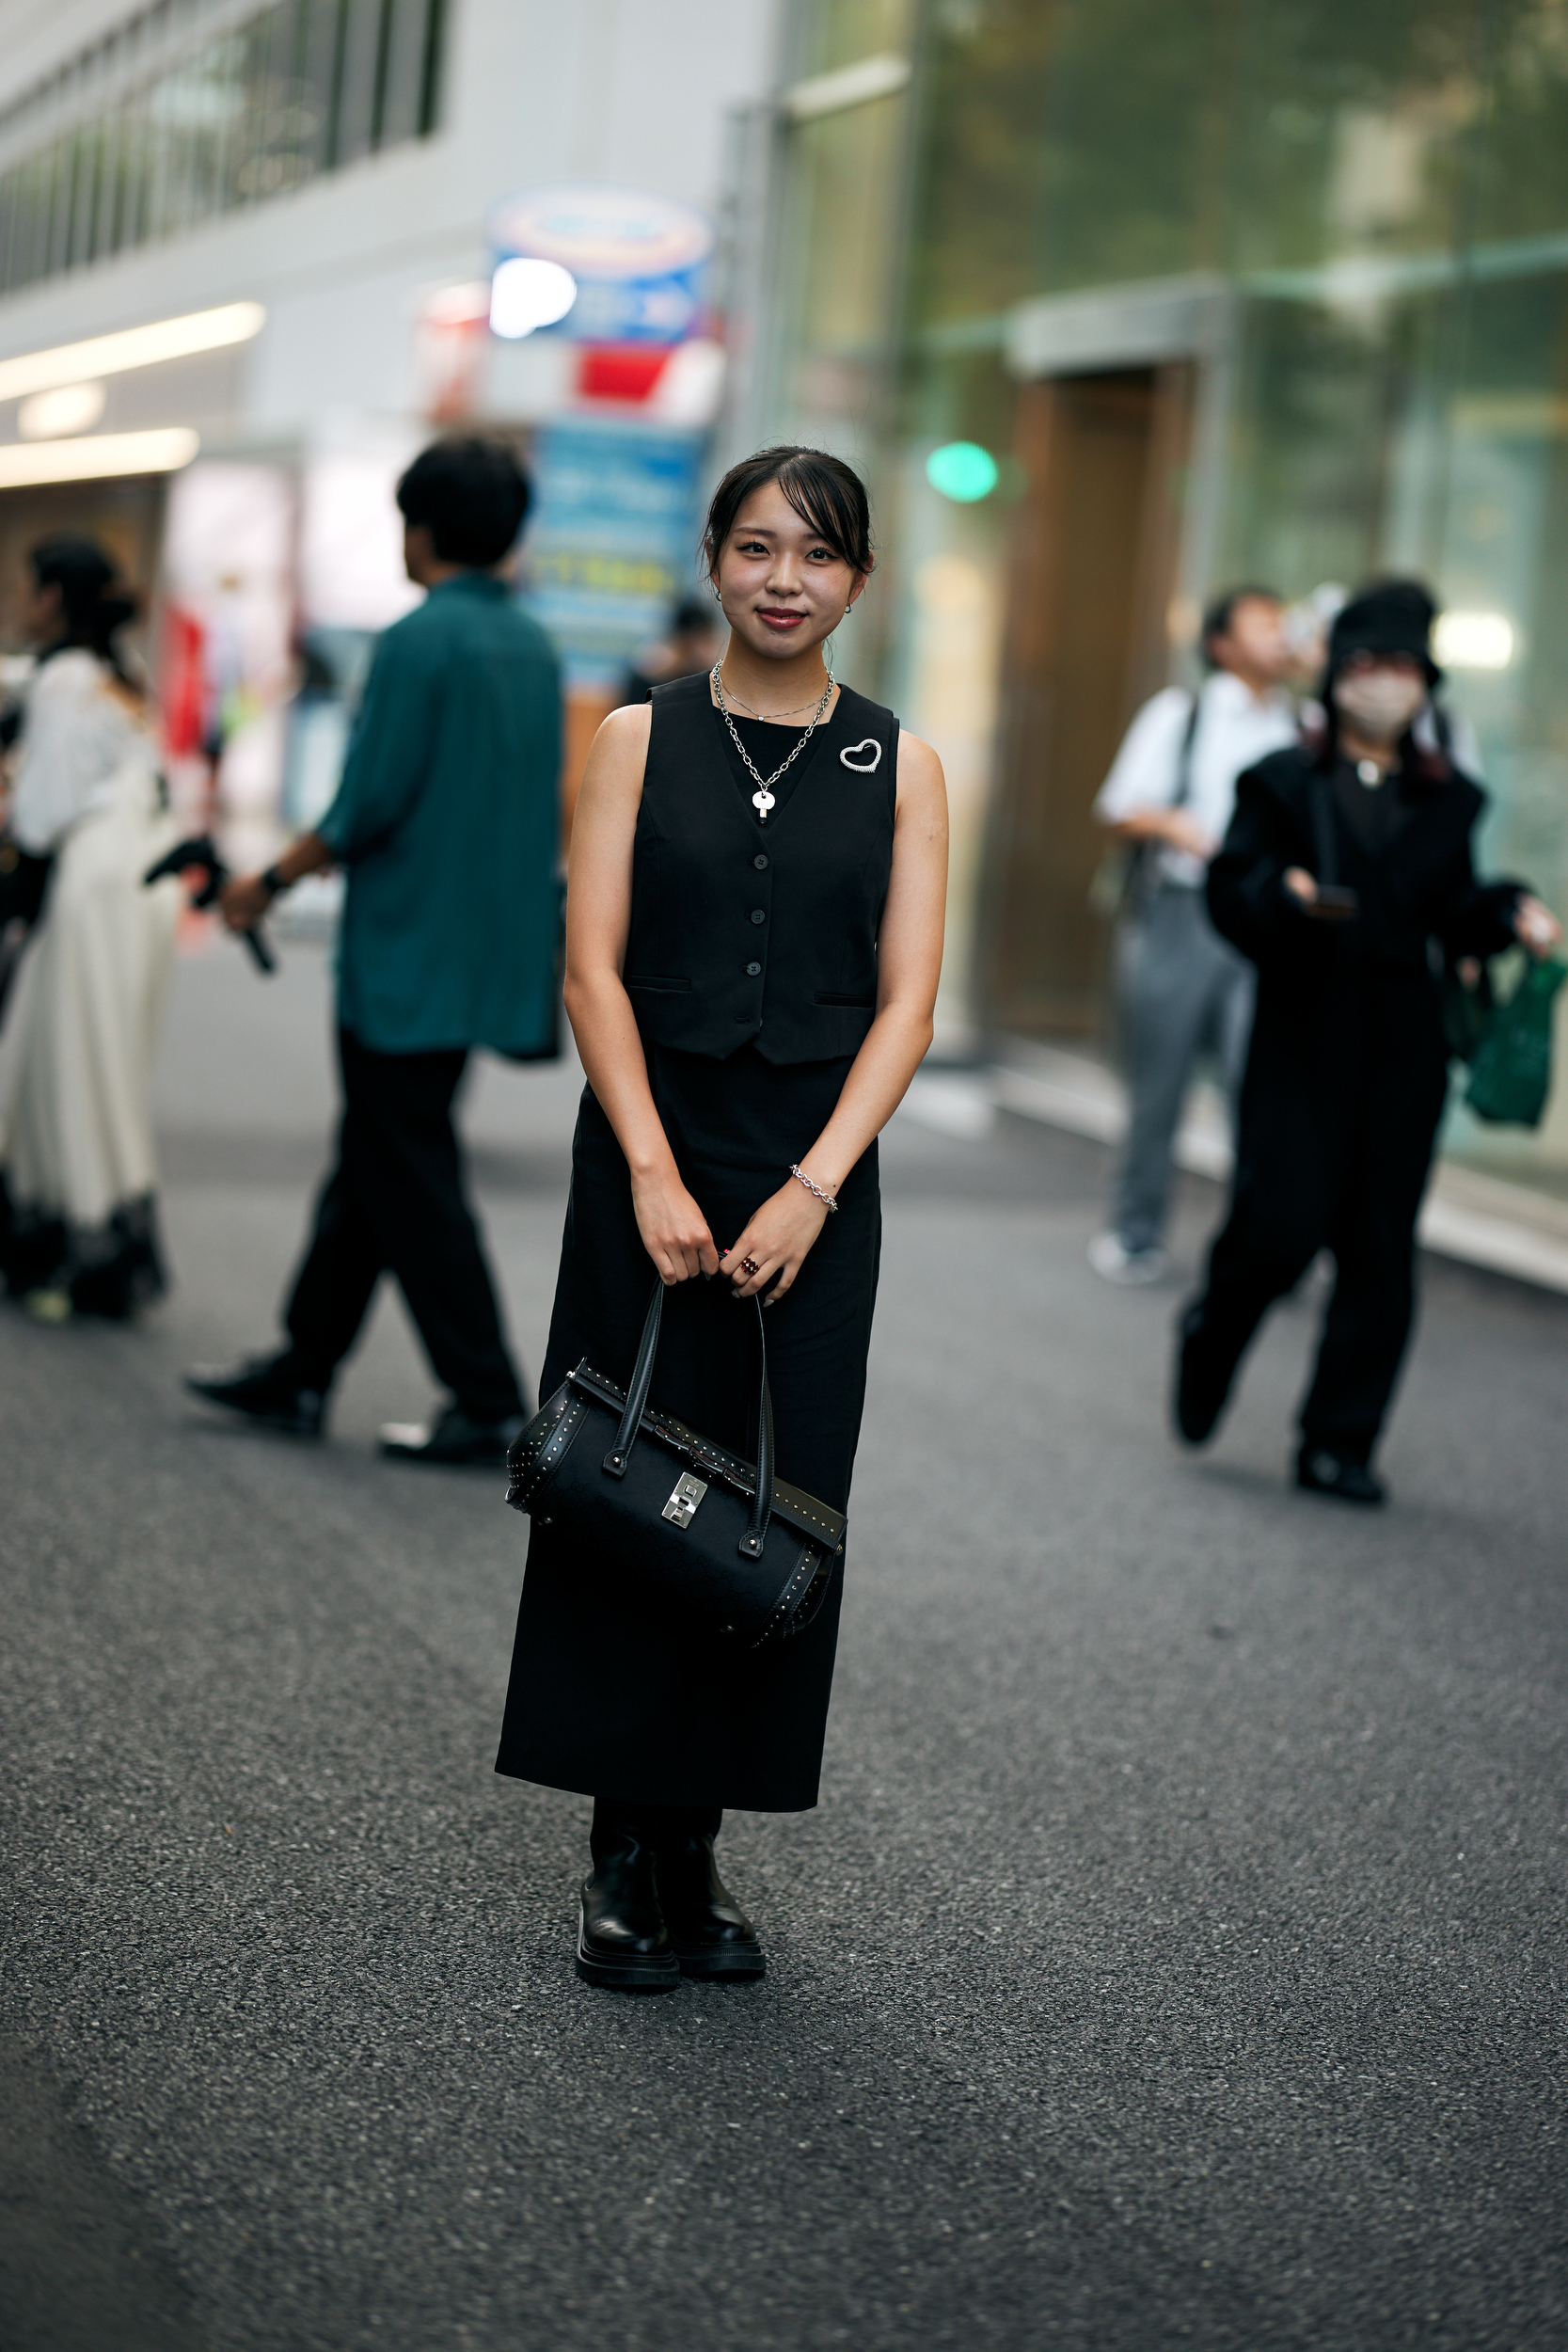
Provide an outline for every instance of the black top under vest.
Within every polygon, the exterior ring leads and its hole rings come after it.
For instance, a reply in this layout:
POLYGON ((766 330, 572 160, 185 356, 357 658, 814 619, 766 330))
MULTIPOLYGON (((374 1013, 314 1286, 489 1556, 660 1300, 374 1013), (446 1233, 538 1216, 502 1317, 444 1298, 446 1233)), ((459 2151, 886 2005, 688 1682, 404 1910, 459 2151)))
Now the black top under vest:
MULTIPOLYGON (((833 712, 800 751, 764 821, 751 803, 755 785, 736 758, 705 673, 655 688, 649 745, 634 847, 631 914, 623 978, 645 1041, 722 1060, 748 1042, 775 1065, 826 1059, 858 1052, 876 1012, 878 935, 891 872, 899 723, 891 711, 841 686, 833 712)), ((747 727, 747 751, 767 776, 800 738, 798 729, 747 727), (764 737, 778 747, 769 759, 764 737)))

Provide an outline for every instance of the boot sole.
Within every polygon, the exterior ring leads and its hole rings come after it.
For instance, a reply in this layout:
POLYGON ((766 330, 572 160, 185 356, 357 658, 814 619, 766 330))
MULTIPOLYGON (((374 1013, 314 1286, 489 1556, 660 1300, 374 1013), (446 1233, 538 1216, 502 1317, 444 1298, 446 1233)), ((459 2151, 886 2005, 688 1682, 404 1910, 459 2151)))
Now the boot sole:
POLYGON ((611 1962, 590 1953, 586 1947, 579 1914, 579 1933, 576 1958, 576 1972, 582 1980, 594 1986, 618 1990, 659 1992, 677 1988, 681 1980, 681 1969, 673 1953, 663 1960, 650 1956, 611 1962))
POLYGON ((681 1976, 694 1979, 761 1979, 766 1975, 766 1957, 760 1950, 706 1952, 703 1951, 682 1952, 677 1950, 675 1955, 681 1976))

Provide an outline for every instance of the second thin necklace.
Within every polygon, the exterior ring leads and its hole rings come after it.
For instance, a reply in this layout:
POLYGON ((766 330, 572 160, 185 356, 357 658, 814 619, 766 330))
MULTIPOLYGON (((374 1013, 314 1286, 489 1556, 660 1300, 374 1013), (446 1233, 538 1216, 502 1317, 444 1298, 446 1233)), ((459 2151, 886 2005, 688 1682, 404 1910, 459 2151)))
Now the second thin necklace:
POLYGON ((828 668, 825 687, 809 723, 779 768, 770 776, 764 778, 751 758, 739 736, 725 695, 721 662, 716 662, 710 674, 715 698, 738 755, 757 787, 751 799, 763 824, 776 802, 772 789, 808 742, 822 718, 836 683, 832 667, 828 668))

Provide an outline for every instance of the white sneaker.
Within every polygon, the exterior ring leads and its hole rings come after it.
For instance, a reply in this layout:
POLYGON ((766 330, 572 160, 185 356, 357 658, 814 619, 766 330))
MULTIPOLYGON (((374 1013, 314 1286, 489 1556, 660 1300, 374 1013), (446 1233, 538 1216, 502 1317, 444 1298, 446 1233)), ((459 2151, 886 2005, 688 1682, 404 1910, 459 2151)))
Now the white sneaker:
POLYGON ((1156 1245, 1138 1250, 1129 1250, 1114 1232, 1106 1231, 1095 1235, 1088 1245, 1086 1254, 1090 1266, 1101 1279, 1120 1286, 1145 1286, 1157 1282, 1164 1273, 1166 1263, 1165 1252, 1156 1245))

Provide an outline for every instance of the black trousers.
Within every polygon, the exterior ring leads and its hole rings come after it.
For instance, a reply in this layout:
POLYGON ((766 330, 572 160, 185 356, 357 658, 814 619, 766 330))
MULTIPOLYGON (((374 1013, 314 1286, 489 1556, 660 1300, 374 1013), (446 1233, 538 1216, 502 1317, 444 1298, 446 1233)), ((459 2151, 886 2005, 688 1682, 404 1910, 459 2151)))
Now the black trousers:
POLYGON ((318 1200, 313 1232, 285 1312, 293 1366, 305 1385, 325 1389, 357 1336, 382 1274, 396 1278, 436 1375, 470 1417, 484 1423, 504 1421, 525 1411, 520 1388, 501 1330, 496 1295, 474 1218, 465 1197, 459 1145, 451 1108, 467 1057, 464 1049, 395 1055, 373 1052, 345 1028, 338 1033, 344 1106, 337 1160, 318 1200))
POLYGON ((1446 1094, 1447 1063, 1435 993, 1424 975, 1370 987, 1318 1024, 1275 1022, 1261 1006, 1242 1097, 1236 1177, 1229 1216, 1214 1244, 1192 1342, 1210 1373, 1232 1373, 1272 1303, 1293 1289, 1323 1248, 1335 1256, 1336 1279, 1311 1381, 1299 1411, 1302 1438, 1364 1464, 1377 1442, 1409 1338, 1415 1311, 1415 1230, 1446 1094))

